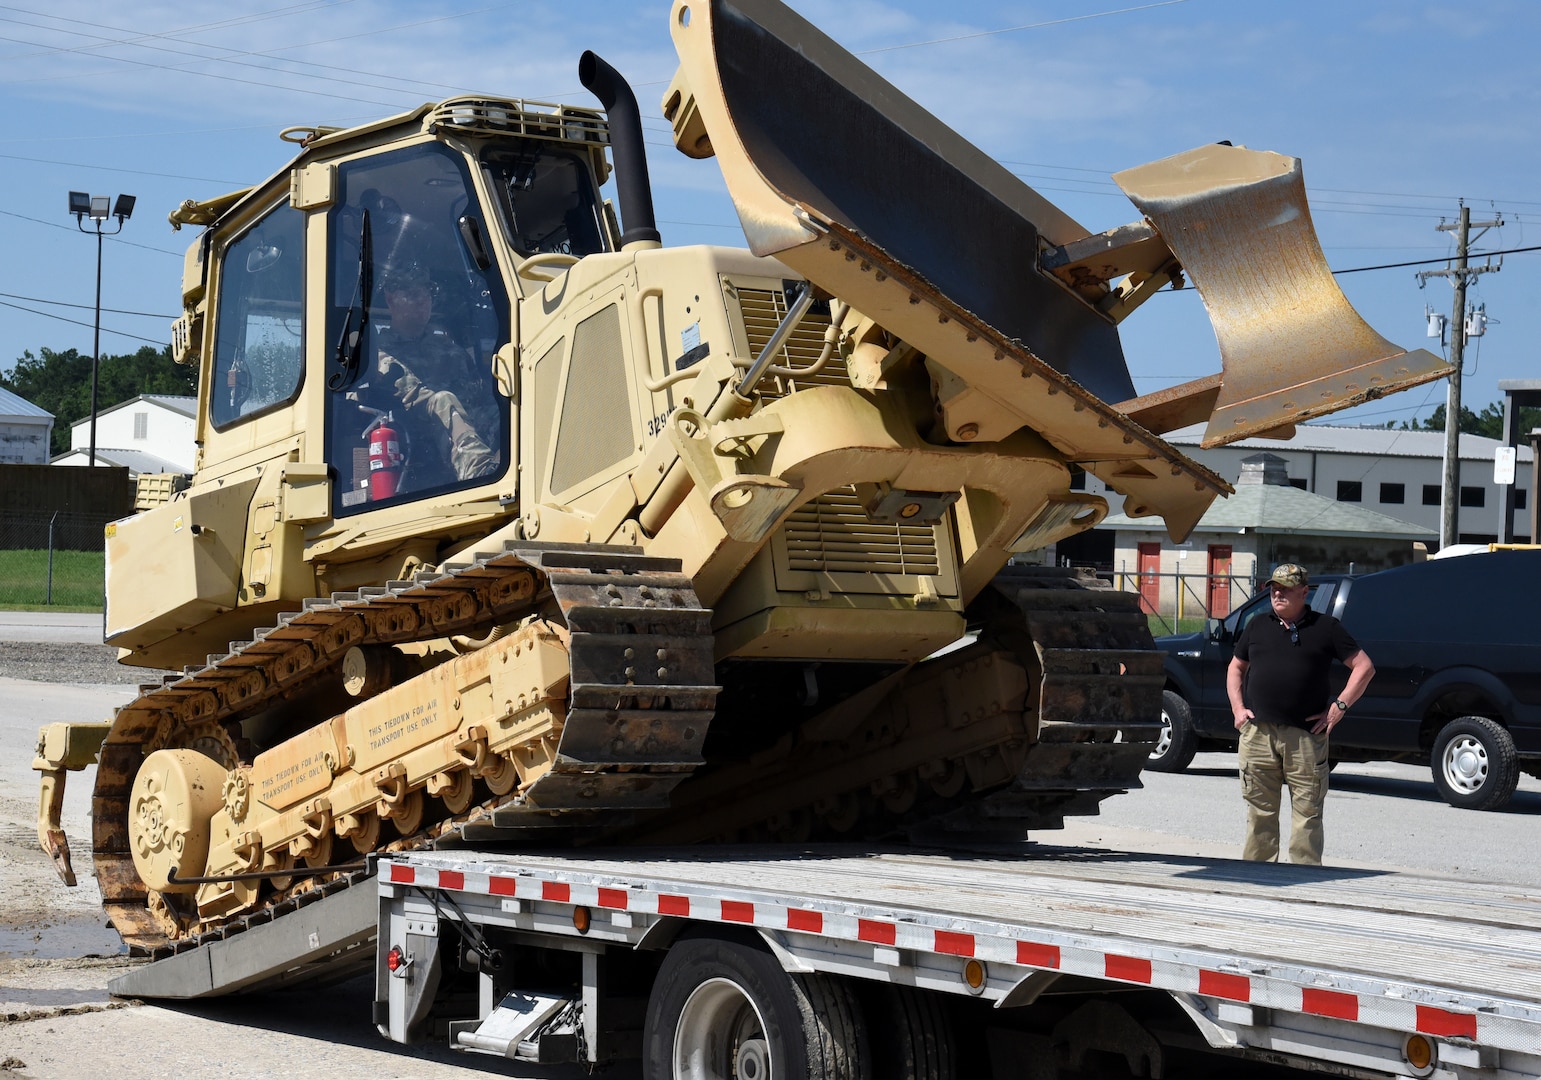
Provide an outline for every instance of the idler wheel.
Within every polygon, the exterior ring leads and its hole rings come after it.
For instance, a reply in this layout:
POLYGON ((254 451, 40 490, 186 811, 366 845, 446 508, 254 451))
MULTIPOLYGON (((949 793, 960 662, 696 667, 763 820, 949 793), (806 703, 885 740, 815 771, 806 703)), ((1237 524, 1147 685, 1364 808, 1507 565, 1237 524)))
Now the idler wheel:
POLYGON ((224 806, 225 767, 208 756, 191 749, 156 750, 147 757, 137 773, 130 794, 128 820, 129 846, 137 873, 149 889, 164 893, 196 893, 197 884, 170 881, 173 874, 180 878, 204 876, 211 839, 210 818, 224 806))

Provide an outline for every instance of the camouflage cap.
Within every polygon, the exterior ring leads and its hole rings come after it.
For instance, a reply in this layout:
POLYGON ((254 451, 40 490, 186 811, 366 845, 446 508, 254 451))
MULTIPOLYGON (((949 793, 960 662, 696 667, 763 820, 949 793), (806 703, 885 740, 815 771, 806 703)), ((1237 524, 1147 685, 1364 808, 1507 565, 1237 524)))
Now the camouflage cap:
POLYGON ((1308 572, 1304 567, 1291 563, 1277 565, 1267 580, 1266 584, 1277 584, 1284 587, 1290 588, 1308 584, 1308 572))
POLYGON ((420 263, 414 260, 401 263, 388 264, 384 270, 381 288, 387 292, 402 292, 419 287, 432 288, 432 279, 426 268, 420 263))

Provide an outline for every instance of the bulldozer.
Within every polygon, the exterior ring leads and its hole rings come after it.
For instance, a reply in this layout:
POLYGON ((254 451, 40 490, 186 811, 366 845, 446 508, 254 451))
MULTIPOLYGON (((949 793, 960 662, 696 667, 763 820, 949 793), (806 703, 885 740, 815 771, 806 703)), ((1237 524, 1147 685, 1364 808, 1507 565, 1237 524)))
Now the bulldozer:
POLYGON ((1133 787, 1160 732, 1161 663, 1137 598, 1043 563, 1044 550, 1101 522, 1108 502, 1075 482, 1090 473, 1181 541, 1228 484, 1160 436, 1205 421, 1205 446, 1290 431, 1295 423, 1445 375, 1441 358, 1398 348, 1366 326, 1334 283, 1311 224, 1299 159, 1218 143, 1115 174, 1139 220, 1097 233, 1083 227, 776 0, 674 0, 667 20, 681 63, 661 102, 680 153, 718 162, 749 249, 660 244, 634 93, 614 68, 587 52, 578 73, 600 108, 464 95, 357 128, 289 128, 294 161, 256 187, 175 208, 171 223, 200 229, 186 253, 173 354, 200 369, 196 471, 160 503, 108 526, 106 639, 128 664, 170 671, 102 724, 53 725, 40 736, 40 843, 69 883, 75 876, 59 813, 67 770, 96 764, 91 852, 107 915, 133 951, 173 950, 340 875, 368 853, 415 846, 1020 839, 1133 787), (1221 372, 1153 395, 1135 394, 1118 325, 1160 289, 1192 286, 1206 303, 1219 343, 1221 372))

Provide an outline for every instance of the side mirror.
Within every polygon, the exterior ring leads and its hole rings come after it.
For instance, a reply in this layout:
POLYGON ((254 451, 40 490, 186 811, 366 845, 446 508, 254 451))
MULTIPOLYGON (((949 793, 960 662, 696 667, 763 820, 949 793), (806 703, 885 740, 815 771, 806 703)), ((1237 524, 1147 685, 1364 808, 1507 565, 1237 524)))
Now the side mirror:
POLYGON ((1217 642, 1224 640, 1226 635, 1225 627, 1222 620, 1211 618, 1206 620, 1206 633, 1210 640, 1217 642))

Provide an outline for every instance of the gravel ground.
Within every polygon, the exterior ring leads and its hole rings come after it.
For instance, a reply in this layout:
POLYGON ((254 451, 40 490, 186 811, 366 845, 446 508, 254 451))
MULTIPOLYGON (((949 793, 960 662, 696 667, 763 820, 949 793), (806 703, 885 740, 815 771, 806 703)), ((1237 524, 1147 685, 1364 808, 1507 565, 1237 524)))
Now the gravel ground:
POLYGON ((118 649, 113 646, 89 643, 0 641, 0 675, 37 682, 134 685, 159 681, 161 672, 153 669, 120 665, 117 661, 118 649))

